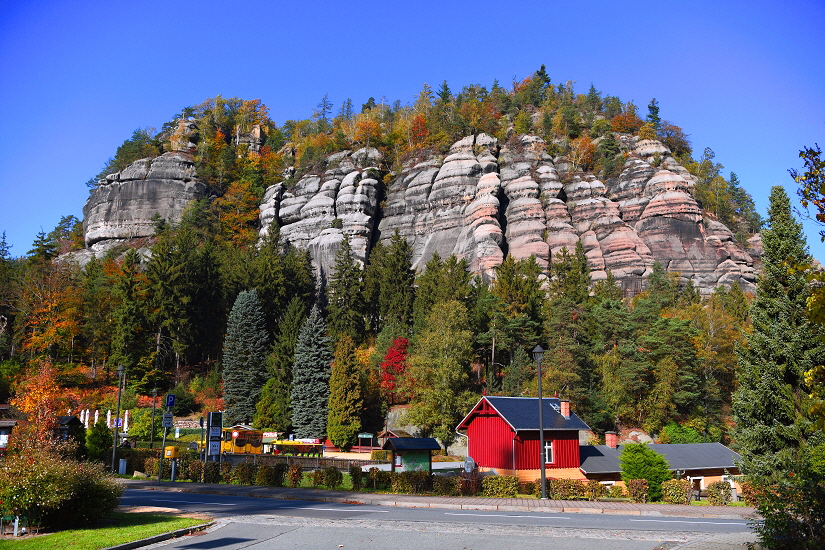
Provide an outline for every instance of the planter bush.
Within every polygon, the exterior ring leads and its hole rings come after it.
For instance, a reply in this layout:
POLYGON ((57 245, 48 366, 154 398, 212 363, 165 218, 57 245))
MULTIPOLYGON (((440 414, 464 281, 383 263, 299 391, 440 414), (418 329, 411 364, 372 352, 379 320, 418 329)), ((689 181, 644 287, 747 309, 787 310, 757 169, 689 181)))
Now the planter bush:
POLYGON ((254 485, 257 472, 257 465, 249 462, 245 462, 237 465, 230 473, 230 483, 238 485, 254 485))
POLYGON ((372 450, 370 456, 370 460, 383 461, 389 461, 391 456, 391 451, 385 450, 372 450))
POLYGON ((608 498, 625 498, 626 494, 623 487, 619 485, 614 485, 608 488, 608 498))
POLYGON ((392 477, 391 472, 383 471, 373 467, 368 471, 368 478, 374 490, 385 489, 390 489, 392 477))
POLYGON ((433 475, 433 490, 436 494, 446 496, 455 496, 460 494, 461 484, 461 478, 458 476, 449 476, 433 475))
POLYGON ((584 485, 584 497, 591 501, 595 501, 608 495, 608 488, 597 480, 588 480, 584 485))
MULTIPOLYGON (((580 498, 585 498, 586 494, 585 489, 585 484, 580 480, 554 479, 546 479, 546 493, 548 498, 556 500, 572 500, 580 498)), ((540 498, 541 492, 541 480, 535 481, 536 489, 536 496, 540 498)))
POLYGON ((632 479, 627 481, 626 482, 627 491, 632 501, 638 503, 646 503, 648 495, 648 481, 645 479, 632 479))
POLYGON ((708 485, 707 491, 708 493, 708 499, 711 505, 716 506, 727 506, 731 499, 731 489, 730 484, 724 481, 718 481, 708 485))
POLYGON ((195 482, 199 482, 203 479, 204 467, 204 462, 200 460, 192 460, 189 464, 188 479, 195 482))
POLYGON ((294 488, 300 486, 303 475, 303 468, 298 464, 293 464, 289 466, 287 474, 287 481, 290 487, 294 488))
POLYGON ((324 471, 320 469, 317 469, 309 472, 309 476, 312 486, 316 488, 323 484, 324 480, 324 471))
POLYGON ((213 484, 221 482, 220 463, 211 461, 208 462, 204 463, 203 468, 203 475, 204 483, 209 483, 213 484))
POLYGON ((349 472, 353 491, 360 491, 363 486, 363 472, 361 467, 355 464, 350 464, 349 468, 349 472))
POLYGON ((485 497, 504 498, 517 498, 519 487, 519 482, 517 476, 487 476, 482 479, 482 491, 485 497))
POLYGON ((323 484, 331 489, 335 489, 339 487, 343 482, 343 475, 337 468, 333 467, 329 467, 323 470, 323 484))
POLYGON ((691 483, 687 480, 679 480, 673 479, 662 482, 662 500, 669 504, 681 504, 685 505, 689 503, 691 487, 691 483))
POLYGON ((232 479, 232 474, 231 476, 232 468, 232 463, 227 462, 220 463, 220 474, 221 482, 226 483, 231 483, 232 479))

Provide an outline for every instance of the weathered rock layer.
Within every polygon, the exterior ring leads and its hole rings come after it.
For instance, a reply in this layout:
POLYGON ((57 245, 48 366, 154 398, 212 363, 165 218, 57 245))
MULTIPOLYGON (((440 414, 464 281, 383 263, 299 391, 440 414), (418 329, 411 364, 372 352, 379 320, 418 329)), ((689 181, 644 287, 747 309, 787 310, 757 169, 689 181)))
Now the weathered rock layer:
MULTIPOLYGON (((346 234, 358 260, 364 263, 374 242, 387 240, 397 231, 412 244, 414 267, 421 268, 433 254, 465 258, 473 271, 489 279, 508 253, 518 259, 534 256, 544 267, 564 248, 572 251, 581 240, 595 281, 606 277, 609 269, 627 290, 637 290, 656 260, 707 293, 720 284, 737 284, 752 292, 755 279, 752 257, 737 243, 728 227, 705 216, 691 193, 695 181, 660 142, 621 136, 628 157, 620 175, 603 183, 591 173, 575 172, 569 158, 548 156, 545 142, 536 136, 523 135, 503 145, 489 135, 479 134, 455 142, 447 154, 425 153, 405 161, 400 172, 386 179, 381 154, 373 148, 339 152, 327 158, 324 173, 306 174, 293 185, 278 184, 267 189, 260 208, 261 237, 276 223, 284 240, 310 251, 321 281, 328 277, 341 242, 346 234)), ((207 196, 211 190, 197 181, 191 159, 186 153, 168 153, 155 159, 137 161, 121 172, 112 175, 92 194, 84 210, 86 243, 90 245, 102 240, 152 235, 154 213, 174 223, 187 201, 207 196)))

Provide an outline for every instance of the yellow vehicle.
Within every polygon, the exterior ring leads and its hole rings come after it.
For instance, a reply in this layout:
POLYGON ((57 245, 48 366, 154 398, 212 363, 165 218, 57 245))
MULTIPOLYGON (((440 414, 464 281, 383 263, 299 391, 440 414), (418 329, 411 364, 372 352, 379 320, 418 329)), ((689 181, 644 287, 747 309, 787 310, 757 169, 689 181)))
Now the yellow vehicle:
POLYGON ((311 456, 318 457, 323 456, 323 452, 324 444, 317 439, 305 439, 301 440, 277 440, 272 442, 274 449, 274 454, 289 456, 311 456))
POLYGON ((263 433, 261 430, 256 430, 248 426, 240 425, 222 429, 221 451, 224 453, 249 454, 261 454, 263 449, 262 445, 263 433))

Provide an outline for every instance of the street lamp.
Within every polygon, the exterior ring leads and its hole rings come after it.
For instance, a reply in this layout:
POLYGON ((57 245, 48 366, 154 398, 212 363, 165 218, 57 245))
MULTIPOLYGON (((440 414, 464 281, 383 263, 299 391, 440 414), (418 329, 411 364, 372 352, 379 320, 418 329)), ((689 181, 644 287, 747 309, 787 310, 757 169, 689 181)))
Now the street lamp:
POLYGON ((543 420, 543 407, 542 384, 541 364, 544 352, 544 349, 538 344, 532 351, 533 358, 536 362, 537 367, 539 423, 540 441, 540 459, 541 481, 541 499, 546 500, 546 466, 545 461, 546 457, 543 420))
POLYGON ((125 367, 121 365, 117 369, 118 378, 117 401, 114 438, 113 442, 112 457, 111 472, 114 473, 115 471, 116 451, 118 443, 118 432, 120 417, 120 411, 121 389, 122 384, 125 371, 125 367))
POLYGON ((153 400, 152 415, 150 433, 150 449, 154 448, 153 447, 154 425, 155 416, 156 400, 158 390, 155 387, 152 391, 153 400))

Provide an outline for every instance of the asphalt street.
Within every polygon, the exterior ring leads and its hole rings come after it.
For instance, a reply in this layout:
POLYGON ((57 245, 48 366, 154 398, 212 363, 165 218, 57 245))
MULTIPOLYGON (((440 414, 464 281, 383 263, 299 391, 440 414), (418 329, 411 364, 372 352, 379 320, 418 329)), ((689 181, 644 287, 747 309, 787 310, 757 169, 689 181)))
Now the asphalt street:
POLYGON ((645 549, 662 548, 725 548, 724 542, 752 538, 747 520, 686 517, 655 517, 596 514, 473 511, 426 508, 409 508, 266 498, 127 489, 122 499, 122 505, 165 507, 210 514, 219 521, 207 533, 153 545, 159 548, 300 548, 317 549, 342 548, 467 549, 489 550, 511 548, 523 550, 556 547, 576 549, 611 548, 645 549))

